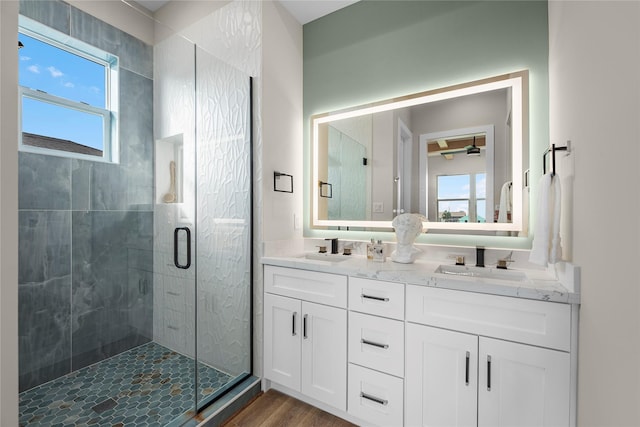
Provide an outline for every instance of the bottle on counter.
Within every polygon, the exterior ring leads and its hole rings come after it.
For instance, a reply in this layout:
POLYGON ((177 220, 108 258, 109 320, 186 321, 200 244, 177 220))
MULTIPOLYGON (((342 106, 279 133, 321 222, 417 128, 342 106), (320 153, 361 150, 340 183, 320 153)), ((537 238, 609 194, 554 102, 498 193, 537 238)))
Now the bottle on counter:
POLYGON ((369 260, 373 260, 374 249, 375 243, 374 239, 372 238, 370 243, 367 243, 367 248, 366 246, 367 252, 367 259, 369 260))
POLYGON ((385 247, 381 240, 378 240, 373 246, 373 261, 376 262, 385 262, 386 260, 385 247))

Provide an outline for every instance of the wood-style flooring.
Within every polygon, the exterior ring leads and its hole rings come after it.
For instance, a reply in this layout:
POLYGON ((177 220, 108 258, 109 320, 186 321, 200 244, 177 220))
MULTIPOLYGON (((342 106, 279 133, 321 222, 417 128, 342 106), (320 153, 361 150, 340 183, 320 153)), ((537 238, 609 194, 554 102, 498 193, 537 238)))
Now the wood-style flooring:
POLYGON ((283 427, 287 426, 306 427, 350 427, 355 425, 344 420, 275 390, 271 389, 260 395, 226 422, 222 427, 283 427))

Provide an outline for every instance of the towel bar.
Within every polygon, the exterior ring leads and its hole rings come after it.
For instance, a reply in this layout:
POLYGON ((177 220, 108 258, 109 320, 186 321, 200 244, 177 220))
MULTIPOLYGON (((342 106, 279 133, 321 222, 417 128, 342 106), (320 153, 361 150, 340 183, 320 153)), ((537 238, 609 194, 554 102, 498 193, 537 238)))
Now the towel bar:
POLYGON ((551 176, 556 176, 556 164, 555 151, 567 151, 567 153, 570 153, 570 141, 567 141, 567 146, 556 146, 555 144, 551 144, 551 147, 547 148, 543 154, 543 175, 546 174, 546 160, 547 154, 551 153, 551 176))

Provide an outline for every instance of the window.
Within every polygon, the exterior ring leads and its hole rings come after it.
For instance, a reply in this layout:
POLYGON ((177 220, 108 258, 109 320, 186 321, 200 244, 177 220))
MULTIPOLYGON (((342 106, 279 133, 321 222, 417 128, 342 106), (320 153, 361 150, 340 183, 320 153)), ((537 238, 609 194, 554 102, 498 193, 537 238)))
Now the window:
POLYGON ((19 41, 22 46, 19 53, 20 118, 21 132, 20 150, 76 158, 118 162, 117 129, 117 86, 118 58, 87 44, 55 31, 39 23, 20 16, 19 41))
POLYGON ((437 198, 438 222, 467 222, 482 223, 486 222, 486 173, 477 173, 475 174, 447 175, 441 175, 437 176, 437 198))

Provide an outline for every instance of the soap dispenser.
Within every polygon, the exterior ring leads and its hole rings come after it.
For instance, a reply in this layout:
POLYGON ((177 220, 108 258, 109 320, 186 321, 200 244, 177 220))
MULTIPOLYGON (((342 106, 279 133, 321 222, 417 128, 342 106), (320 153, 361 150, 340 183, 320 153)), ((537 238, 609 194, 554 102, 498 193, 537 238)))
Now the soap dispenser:
POLYGON ((373 261, 376 262, 385 262, 386 260, 385 249, 384 245, 381 240, 378 240, 373 246, 373 261))

